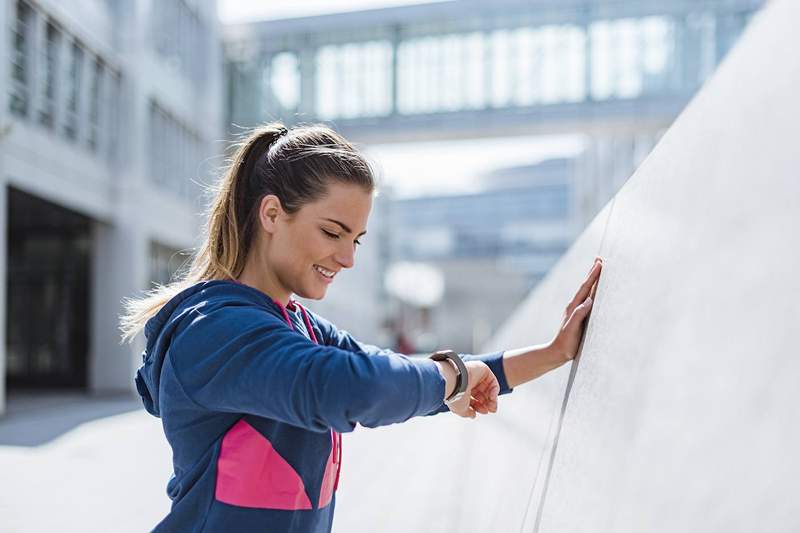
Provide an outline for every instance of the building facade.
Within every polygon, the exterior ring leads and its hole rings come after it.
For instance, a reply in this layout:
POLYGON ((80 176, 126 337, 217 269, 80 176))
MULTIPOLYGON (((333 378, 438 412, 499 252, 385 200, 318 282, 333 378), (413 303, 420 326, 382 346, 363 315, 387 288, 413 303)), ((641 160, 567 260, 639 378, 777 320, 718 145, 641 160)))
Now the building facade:
POLYGON ((0 411, 9 390, 42 386, 97 391, 130 390, 144 340, 140 338, 132 345, 120 345, 118 323, 123 299, 140 293, 155 281, 166 281, 183 256, 175 252, 195 247, 200 230, 203 185, 210 183, 221 162, 223 132, 221 52, 215 0, 78 0, 68 3, 51 0, 4 0, 0 8, 0 79, 7 92, 0 104, 0 249, 0 276, 0 314, 6 326, 0 332, 0 411))

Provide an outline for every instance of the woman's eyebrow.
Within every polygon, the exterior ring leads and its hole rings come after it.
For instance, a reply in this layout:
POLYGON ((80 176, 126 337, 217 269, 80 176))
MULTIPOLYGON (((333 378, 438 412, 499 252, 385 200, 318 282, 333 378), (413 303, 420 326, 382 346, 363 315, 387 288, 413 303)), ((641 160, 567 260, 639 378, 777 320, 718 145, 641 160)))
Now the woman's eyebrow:
MULTIPOLYGON (((329 218, 325 218, 323 219, 335 223, 342 227, 346 232, 351 233, 352 233, 352 231, 348 226, 341 222, 337 220, 329 218)), ((368 232, 365 230, 358 235, 359 237, 364 235, 368 232)))

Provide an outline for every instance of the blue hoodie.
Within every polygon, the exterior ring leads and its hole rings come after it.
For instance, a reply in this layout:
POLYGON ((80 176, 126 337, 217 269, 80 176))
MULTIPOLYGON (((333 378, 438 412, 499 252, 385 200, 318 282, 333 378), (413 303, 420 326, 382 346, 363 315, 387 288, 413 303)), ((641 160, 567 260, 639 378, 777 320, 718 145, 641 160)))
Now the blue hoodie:
MULTIPOLYGON (((171 512, 155 527, 155 531, 194 532, 227 532, 254 531, 318 533, 331 531, 342 454, 341 433, 355 430, 356 424, 372 427, 402 422, 414 416, 433 414, 447 410, 442 401, 445 384, 434 361, 407 357, 356 341, 351 335, 293 301, 286 307, 256 289, 233 281, 208 281, 195 284, 176 295, 145 325, 146 347, 135 381, 147 412, 161 418, 164 431, 173 453, 173 473, 166 490, 172 501, 171 512)), ((502 368, 502 351, 481 356, 462 356, 485 361, 499 379, 502 393, 510 392, 502 368)))

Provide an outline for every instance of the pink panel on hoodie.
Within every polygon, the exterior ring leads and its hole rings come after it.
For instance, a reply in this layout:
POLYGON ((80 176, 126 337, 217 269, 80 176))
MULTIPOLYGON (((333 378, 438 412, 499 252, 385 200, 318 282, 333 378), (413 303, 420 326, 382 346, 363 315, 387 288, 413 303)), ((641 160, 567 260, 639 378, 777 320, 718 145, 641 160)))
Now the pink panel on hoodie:
POLYGON ((323 508, 330 503, 338 481, 339 463, 337 452, 338 434, 331 432, 332 440, 332 449, 327 461, 325 470, 321 486, 319 501, 319 509, 323 508))
POLYGON ((240 420, 228 431, 223 439, 217 465, 217 476, 215 496, 218 501, 242 507, 288 510, 299 510, 312 508, 302 480, 297 473, 273 447, 268 439, 243 420, 240 420))

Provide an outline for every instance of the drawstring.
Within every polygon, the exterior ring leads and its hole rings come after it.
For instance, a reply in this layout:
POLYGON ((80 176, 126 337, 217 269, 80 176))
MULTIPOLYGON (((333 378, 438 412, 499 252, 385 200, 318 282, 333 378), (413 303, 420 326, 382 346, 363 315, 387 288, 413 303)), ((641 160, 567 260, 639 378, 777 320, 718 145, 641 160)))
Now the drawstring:
MULTIPOLYGON (((316 344, 319 344, 306 310, 299 302, 290 299, 286 308, 279 300, 273 300, 280 308, 284 317, 291 329, 295 329, 287 311, 287 307, 293 310, 295 306, 300 309, 302 315, 312 341, 316 344)), ((332 441, 333 450, 332 448, 333 461, 337 468, 336 473, 336 478, 334 484, 334 491, 337 490, 341 470, 342 450, 342 438, 341 433, 331 430, 333 438, 332 441)))
POLYGON ((312 339, 314 343, 319 344, 315 334, 314 330, 311 325, 310 320, 306 311, 305 308, 296 302, 289 302, 294 303, 299 307, 304 318, 305 323, 312 339))
POLYGON ((273 300, 280 308, 286 321, 290 327, 290 328, 294 330, 294 326, 290 319, 290 318, 286 309, 279 301, 275 300, 273 300))
POLYGON ((320 344, 319 343, 305 308, 299 304, 299 302, 290 299, 287 306, 283 306, 281 302, 277 300, 273 300, 280 308, 285 319, 291 328, 294 329, 294 326, 288 314, 287 309, 295 310, 295 306, 300 309, 304 319, 304 321, 312 341, 316 344, 320 344))

